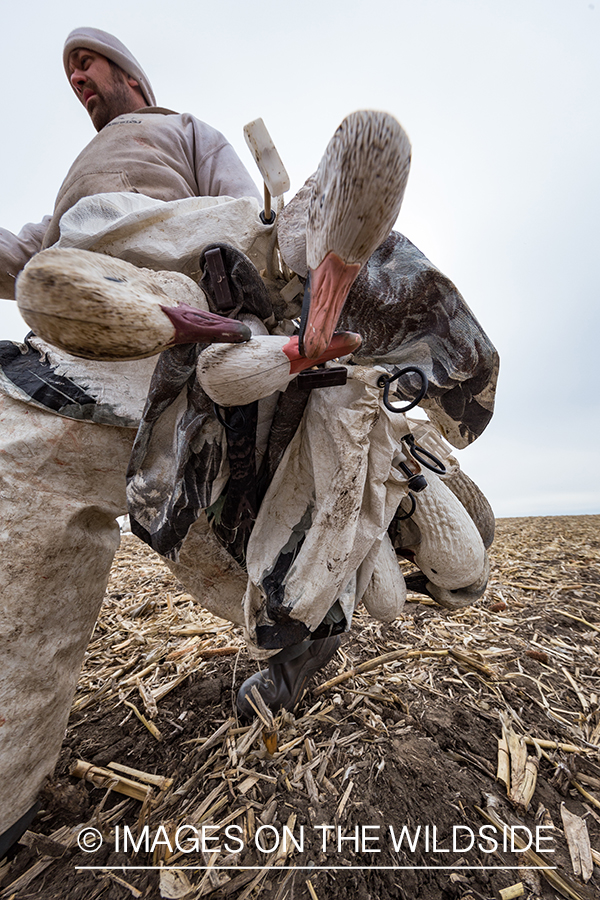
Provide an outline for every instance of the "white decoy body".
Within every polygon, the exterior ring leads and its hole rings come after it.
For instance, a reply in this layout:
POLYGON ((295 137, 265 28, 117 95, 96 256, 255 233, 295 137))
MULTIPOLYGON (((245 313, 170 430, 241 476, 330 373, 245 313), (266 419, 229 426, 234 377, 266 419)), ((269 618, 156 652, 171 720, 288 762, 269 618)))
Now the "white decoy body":
POLYGON ((137 267, 127 262, 85 250, 52 248, 35 255, 17 279, 16 298, 22 316, 35 333, 51 344, 72 355, 92 360, 132 360, 152 356, 177 343, 209 343, 215 341, 235 342, 249 340, 251 332, 243 323, 212 314, 201 289, 187 276, 174 272, 157 272, 137 267))
POLYGON ((473 520, 461 502, 436 474, 427 471, 427 487, 418 495, 413 519, 421 533, 421 540, 413 549, 415 561, 431 583, 450 591, 460 589, 475 582, 480 576, 485 564, 485 550, 483 542, 473 520))

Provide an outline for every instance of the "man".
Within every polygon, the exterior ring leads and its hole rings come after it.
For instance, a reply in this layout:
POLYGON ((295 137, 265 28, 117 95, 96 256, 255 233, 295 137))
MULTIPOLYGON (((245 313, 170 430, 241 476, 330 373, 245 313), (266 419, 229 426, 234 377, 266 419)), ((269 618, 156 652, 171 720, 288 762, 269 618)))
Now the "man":
MULTIPOLYGON (((2 523, 0 538, 0 580, 3 596, 0 612, 0 723, 0 859, 32 821, 38 789, 55 767, 83 656, 103 598, 113 556, 120 542, 116 518, 126 512, 125 475, 137 424, 155 360, 111 365, 73 360, 31 335, 24 345, 0 344, 0 500, 2 523)), ((93 28, 73 30, 64 46, 64 66, 75 94, 86 109, 98 133, 76 159, 58 193, 53 215, 24 228, 18 236, 0 229, 0 296, 13 299, 15 278, 31 257, 59 240, 61 219, 81 198, 101 193, 126 191, 167 202, 199 197, 229 197, 255 219, 253 231, 268 234, 270 229, 258 220, 258 189, 228 142, 219 132, 193 117, 158 107, 148 78, 128 49, 112 35, 93 28)), ((198 535, 187 559, 171 567, 204 606, 243 624, 240 602, 245 586, 243 571, 207 533, 198 535), (219 572, 217 584, 202 575, 202 564, 219 572)), ((302 681, 331 656, 337 644, 316 665, 311 647, 307 666, 296 662, 292 679, 273 700, 278 706, 298 697, 294 679, 302 681)))

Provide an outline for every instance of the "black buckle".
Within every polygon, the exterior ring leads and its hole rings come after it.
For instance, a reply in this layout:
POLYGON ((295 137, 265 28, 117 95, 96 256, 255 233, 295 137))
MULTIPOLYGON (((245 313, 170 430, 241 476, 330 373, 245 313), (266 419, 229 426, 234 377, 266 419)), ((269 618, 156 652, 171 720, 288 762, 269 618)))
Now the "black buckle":
POLYGON ((297 377, 297 387, 302 390, 308 390, 347 384, 347 369, 343 366, 334 366, 328 368, 311 370, 307 370, 299 373, 297 377))
POLYGON ((218 311, 228 311, 234 308, 235 304, 232 297, 220 247, 209 250, 205 254, 205 262, 210 273, 212 286, 214 290, 215 300, 218 311))

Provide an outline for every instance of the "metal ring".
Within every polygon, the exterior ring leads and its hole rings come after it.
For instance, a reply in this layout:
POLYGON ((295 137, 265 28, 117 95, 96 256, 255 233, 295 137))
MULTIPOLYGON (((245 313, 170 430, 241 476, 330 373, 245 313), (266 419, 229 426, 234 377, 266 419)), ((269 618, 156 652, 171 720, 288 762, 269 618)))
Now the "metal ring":
MULTIPOLYGON (((407 495, 411 502, 411 508, 409 512, 401 516, 396 513, 393 519, 395 521, 400 521, 405 520, 412 517, 416 509, 417 503, 416 499, 413 493, 409 491, 407 495)), ((400 509, 400 506, 397 508, 400 509)))
POLYGON ((423 370, 416 366, 409 366, 400 370, 391 377, 381 376, 377 382, 379 387, 383 387, 383 401, 384 405, 390 412, 397 413, 404 413, 414 408, 423 398, 426 394, 428 389, 428 379, 423 370), (389 389, 392 382, 409 373, 415 373, 421 378, 421 387, 416 398, 403 407, 399 408, 392 406, 389 401, 389 389))
POLYGON ((403 436, 402 441, 408 445, 409 452, 418 462, 426 468, 438 474, 442 475, 446 474, 447 470, 444 464, 434 455, 421 446, 416 444, 414 436, 411 434, 403 436), (432 466, 424 457, 426 457, 434 463, 432 466))

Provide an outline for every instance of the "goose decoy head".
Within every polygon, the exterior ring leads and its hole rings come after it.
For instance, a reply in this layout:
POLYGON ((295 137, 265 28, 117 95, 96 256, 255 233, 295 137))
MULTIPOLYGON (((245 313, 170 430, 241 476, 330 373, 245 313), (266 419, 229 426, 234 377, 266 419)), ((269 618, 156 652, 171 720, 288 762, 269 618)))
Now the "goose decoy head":
POLYGON ((250 340, 251 331, 244 323, 208 312, 205 295, 192 280, 177 272, 157 272, 97 253, 71 248, 50 248, 34 256, 19 276, 16 287, 16 298, 22 316, 35 333, 51 344, 72 355, 88 359, 110 361, 138 359, 155 355, 176 344, 187 343, 242 342, 250 340))
POLYGON ((300 332, 300 351, 310 359, 319 357, 330 341, 348 293, 362 266, 392 230, 400 209, 409 173, 411 152, 409 139, 397 120, 387 113, 372 111, 358 111, 345 118, 331 140, 312 180, 306 227, 306 249, 309 274, 300 332))

